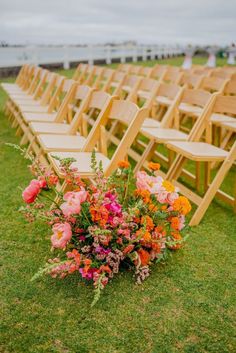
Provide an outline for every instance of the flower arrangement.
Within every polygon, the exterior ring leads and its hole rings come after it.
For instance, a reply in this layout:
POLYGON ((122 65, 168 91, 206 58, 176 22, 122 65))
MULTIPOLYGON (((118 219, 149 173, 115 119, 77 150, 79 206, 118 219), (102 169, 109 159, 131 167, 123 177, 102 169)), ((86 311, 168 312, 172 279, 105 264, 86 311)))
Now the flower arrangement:
POLYGON ((130 165, 127 161, 121 161, 113 174, 106 178, 103 173, 102 166, 96 163, 95 152, 92 157, 91 165, 95 175, 93 182, 81 179, 77 170, 71 166, 74 159, 65 159, 60 161, 68 189, 65 193, 56 192, 57 176, 36 163, 32 164, 31 169, 36 178, 30 182, 29 186, 23 191, 22 196, 26 204, 21 210, 30 222, 37 218, 41 218, 48 223, 51 229, 51 247, 55 255, 47 263, 34 277, 34 279, 44 274, 48 274, 54 278, 64 278, 69 275, 75 273, 79 274, 84 281, 92 281, 95 293, 92 305, 96 303, 102 291, 107 284, 122 268, 133 269, 138 285, 149 276, 151 264, 165 260, 169 251, 179 249, 185 240, 184 231, 189 227, 185 225, 185 216, 191 211, 191 206, 188 200, 184 196, 180 196, 176 187, 158 175, 159 163, 149 163, 150 174, 140 170, 135 176, 130 165))

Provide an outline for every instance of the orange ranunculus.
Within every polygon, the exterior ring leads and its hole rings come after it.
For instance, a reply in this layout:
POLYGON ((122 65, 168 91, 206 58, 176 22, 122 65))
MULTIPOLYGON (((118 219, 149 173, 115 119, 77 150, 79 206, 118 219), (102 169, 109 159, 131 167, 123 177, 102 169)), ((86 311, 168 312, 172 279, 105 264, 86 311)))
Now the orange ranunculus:
POLYGON ((146 226, 146 229, 149 230, 153 230, 154 226, 154 224, 152 218, 150 216, 146 215, 147 216, 142 216, 141 220, 141 224, 146 226))
POLYGON ((112 272, 110 267, 107 265, 101 265, 98 272, 100 273, 103 272, 111 273, 112 272))
POLYGON ((139 256, 141 263, 142 266, 146 266, 148 265, 150 260, 150 256, 149 252, 143 249, 139 249, 137 252, 139 256))
POLYGON ((162 183, 162 185, 166 190, 166 191, 170 192, 174 192, 175 190, 175 186, 170 182, 166 180, 165 179, 162 183))
POLYGON ((159 208, 155 205, 151 203, 148 208, 149 208, 149 211, 154 212, 156 212, 158 209, 159 208))
POLYGON ((159 163, 149 162, 148 164, 148 168, 154 171, 161 169, 160 168, 160 164, 159 163))
POLYGON ((128 169, 130 167, 130 163, 129 162, 124 160, 125 161, 122 161, 118 162, 118 167, 124 169, 128 169))
POLYGON ((188 214, 191 210, 191 205, 189 201, 186 197, 182 196, 180 196, 180 197, 175 200, 174 199, 173 207, 174 211, 177 211, 184 215, 188 214))
POLYGON ((151 243, 151 246, 153 250, 157 253, 160 253, 161 251, 161 245, 158 243, 151 243))
POLYGON ((178 217, 172 217, 171 220, 171 227, 176 230, 180 229, 179 228, 179 226, 180 222, 178 217))
POLYGON ((142 240, 146 241, 144 242, 149 242, 151 240, 151 236, 150 232, 146 231, 143 235, 142 240))
POLYGON ((105 225, 107 222, 109 214, 108 210, 103 206, 98 207, 92 206, 90 207, 90 211, 93 223, 94 222, 98 222, 101 226, 105 226, 105 225))
MULTIPOLYGON (((174 239, 175 240, 179 241, 182 240, 182 237, 179 232, 171 232, 171 234, 174 239)), ((176 244, 168 247, 173 250, 177 250, 177 249, 181 248, 182 245, 179 243, 176 244)))
POLYGON ((138 196, 142 197, 142 198, 144 202, 145 203, 149 203, 151 199, 150 198, 150 192, 146 190, 136 189, 135 191, 135 195, 138 196))
POLYGON ((130 244, 124 248, 123 253, 123 254, 127 254, 131 252, 134 248, 134 245, 132 244, 130 244))

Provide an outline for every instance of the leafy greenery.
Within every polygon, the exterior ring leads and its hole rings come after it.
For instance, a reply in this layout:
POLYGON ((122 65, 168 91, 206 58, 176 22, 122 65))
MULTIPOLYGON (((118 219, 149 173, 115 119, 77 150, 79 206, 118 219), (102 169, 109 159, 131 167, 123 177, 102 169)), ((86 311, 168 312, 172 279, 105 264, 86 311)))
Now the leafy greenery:
MULTIPOLYGON (((29 225, 17 210, 22 204, 20 186, 24 187, 32 177, 21 154, 4 143, 20 143, 2 110, 6 96, 0 91, 1 110, 0 115, 0 192, 1 202, 0 206, 1 254, 1 339, 0 351, 4 353, 145 353, 218 353, 236 352, 235 333, 235 249, 236 222, 235 215, 229 207, 216 201, 212 203, 201 224, 193 229, 185 247, 177 252, 164 264, 160 263, 152 268, 152 274, 142 286, 135 285, 129 272, 121 273, 106 289, 96 307, 90 308, 93 293, 88 287, 79 283, 77 276, 69 277, 63 281, 47 278, 33 282, 29 281, 50 255, 48 227, 39 222, 29 225)), ((225 190, 232 190, 235 172, 229 175, 224 186, 225 190)), ((172 62, 180 63, 180 58, 175 58, 172 62)))

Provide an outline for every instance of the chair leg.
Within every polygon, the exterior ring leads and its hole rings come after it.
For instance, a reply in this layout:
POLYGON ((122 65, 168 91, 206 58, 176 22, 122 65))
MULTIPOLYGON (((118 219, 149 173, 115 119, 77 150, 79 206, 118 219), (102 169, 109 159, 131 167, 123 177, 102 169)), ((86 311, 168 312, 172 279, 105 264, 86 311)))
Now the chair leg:
POLYGON ((140 170, 144 163, 150 155, 154 148, 155 150, 156 146, 156 145, 154 140, 151 140, 147 146, 145 150, 141 156, 134 169, 134 173, 135 173, 139 170, 140 170))

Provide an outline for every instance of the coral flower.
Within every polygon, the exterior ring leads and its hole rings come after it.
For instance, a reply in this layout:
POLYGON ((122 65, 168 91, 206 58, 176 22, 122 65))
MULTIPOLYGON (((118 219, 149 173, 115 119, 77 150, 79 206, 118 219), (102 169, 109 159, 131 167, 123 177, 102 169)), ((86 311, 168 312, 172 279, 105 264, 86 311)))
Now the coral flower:
POLYGON ((51 237, 52 246, 55 248, 59 248, 64 249, 70 240, 72 236, 72 234, 71 227, 69 223, 56 223, 53 227, 53 234, 51 237))
POLYGON ((160 164, 159 163, 149 162, 148 164, 148 168, 154 171, 156 171, 160 169, 160 164))
POLYGON ((118 167, 124 169, 128 169, 130 167, 130 163, 127 161, 122 161, 118 162, 118 167))
POLYGON ((72 215, 73 214, 79 214, 81 210, 81 203, 85 202, 88 194, 83 188, 81 191, 75 192, 67 192, 64 196, 64 200, 67 202, 65 202, 61 205, 61 209, 64 215, 64 216, 68 217, 72 215))
POLYGON ((142 266, 146 266, 148 265, 150 260, 150 256, 149 252, 143 249, 139 249, 137 252, 139 256, 141 263, 142 266))
POLYGON ((130 244, 126 246, 123 251, 123 254, 127 254, 131 252, 134 248, 134 245, 132 244, 130 244))
POLYGON ((33 179, 30 183, 28 187, 24 190, 22 194, 23 200, 27 203, 33 203, 35 200, 41 189, 41 185, 39 180, 33 179))
POLYGON ((177 211, 184 215, 188 214, 191 210, 191 205, 189 201, 186 197, 182 196, 180 196, 180 197, 174 200, 173 205, 173 210, 176 211, 177 211))

